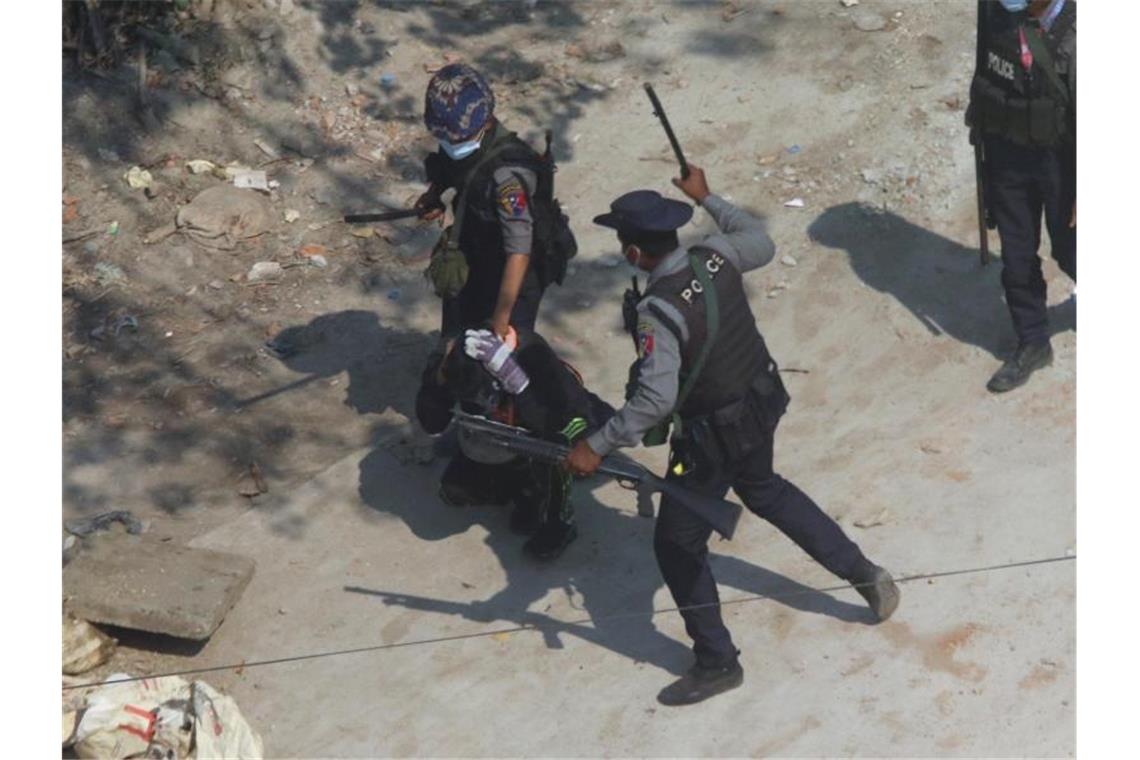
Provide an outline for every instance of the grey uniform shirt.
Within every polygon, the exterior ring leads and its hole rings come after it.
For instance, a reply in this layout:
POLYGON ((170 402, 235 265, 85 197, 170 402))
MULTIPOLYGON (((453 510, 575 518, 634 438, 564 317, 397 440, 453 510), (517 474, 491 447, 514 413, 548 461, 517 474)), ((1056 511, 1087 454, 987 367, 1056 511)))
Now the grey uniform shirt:
MULTIPOLYGON (((678 395, 681 364, 680 343, 671 331, 647 308, 652 302, 673 321, 687 341, 687 328, 681 315, 671 304, 649 295, 638 304, 638 338, 642 359, 635 393, 605 425, 586 440, 597 454, 604 456, 618 448, 636 446, 650 429, 673 412, 678 395)), ((743 272, 758 268, 771 261, 775 252, 774 244, 758 219, 716 195, 709 195, 702 205, 712 216, 720 231, 704 240, 701 245, 716 250, 743 272)), ((647 289, 660 279, 689 265, 687 248, 682 246, 669 254, 649 275, 647 289)))
POLYGON ((516 166, 502 166, 492 174, 495 185, 495 205, 503 240, 504 253, 508 257, 515 254, 530 255, 533 239, 533 219, 530 206, 537 184, 537 177, 532 170, 516 166))

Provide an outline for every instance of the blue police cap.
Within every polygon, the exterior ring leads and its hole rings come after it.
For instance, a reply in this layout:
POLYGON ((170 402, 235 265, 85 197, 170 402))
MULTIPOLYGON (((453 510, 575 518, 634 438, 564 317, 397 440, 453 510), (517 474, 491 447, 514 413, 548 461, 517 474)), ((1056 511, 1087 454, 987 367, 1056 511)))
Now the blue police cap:
POLYGON ((677 229, 689 222, 693 215, 693 208, 687 203, 666 198, 652 190, 637 190, 622 195, 611 203, 610 212, 593 218, 596 224, 624 232, 669 232, 677 229))

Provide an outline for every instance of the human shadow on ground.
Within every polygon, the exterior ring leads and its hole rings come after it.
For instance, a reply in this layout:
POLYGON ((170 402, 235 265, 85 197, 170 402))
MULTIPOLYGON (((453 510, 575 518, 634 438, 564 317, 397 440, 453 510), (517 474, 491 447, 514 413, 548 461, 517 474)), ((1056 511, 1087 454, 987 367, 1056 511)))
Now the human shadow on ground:
MULTIPOLYGON (((509 507, 453 508, 423 494, 435 492, 439 468, 400 469, 386 452, 376 449, 360 463, 360 497, 367 508, 402 519, 414 535, 426 541, 439 541, 481 525, 487 532, 485 542, 507 575, 503 587, 486 599, 470 602, 418 597, 398 590, 349 587, 345 591, 379 597, 388 605, 456 615, 479 622, 504 621, 541 631, 549 648, 562 648, 561 634, 570 634, 639 662, 649 663, 678 675, 693 661, 688 644, 667 636, 654 625, 654 596, 663 585, 652 549, 654 522, 599 502, 591 490, 599 481, 578 482, 574 494, 580 537, 558 560, 540 564, 522 553, 523 538, 509 532, 509 507), (576 613, 567 622, 529 608, 552 593, 562 592, 576 613)), ((870 613, 861 606, 842 601, 735 557, 715 556, 712 561, 720 584, 754 595, 761 595, 798 610, 826 615, 850 623, 872 623, 870 613)))
POLYGON ((360 414, 381 413, 390 407, 409 417, 414 413, 414 394, 419 382, 419 376, 433 341, 431 337, 415 331, 382 324, 375 311, 348 310, 319 316, 305 324, 285 328, 267 343, 267 347, 291 370, 306 374, 301 379, 237 403, 247 405, 318 379, 332 377, 342 372, 347 373, 348 379, 344 403, 360 414))
MULTIPOLYGON (((822 245, 846 251, 853 271, 870 287, 894 297, 933 335, 947 335, 954 339, 980 348, 996 357, 1002 357, 1015 346, 1015 339, 1000 280, 1001 262, 996 260, 986 267, 980 266, 978 249, 969 248, 910 222, 892 212, 881 212, 856 201, 828 208, 808 228, 809 237, 822 245)), ((1070 300, 1049 308, 1051 335, 1076 329, 1075 307, 1070 300)))

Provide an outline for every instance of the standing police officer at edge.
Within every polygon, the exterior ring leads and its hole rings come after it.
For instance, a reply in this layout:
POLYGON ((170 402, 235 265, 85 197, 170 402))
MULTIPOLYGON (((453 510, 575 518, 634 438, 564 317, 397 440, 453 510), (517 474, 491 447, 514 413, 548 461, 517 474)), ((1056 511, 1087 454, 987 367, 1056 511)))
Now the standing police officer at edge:
POLYGON ((1033 372, 1052 363, 1045 283, 1038 251, 1041 240, 1041 220, 1043 211, 1054 258, 1063 272, 1076 282, 1076 7, 1075 0, 1004 0, 979 3, 979 70, 975 72, 967 118, 972 143, 982 139, 985 157, 984 176, 987 205, 1001 237, 1002 283, 1018 342, 1016 351, 993 376, 986 387, 993 393, 1006 392, 1024 384, 1033 372))
MULTIPOLYGON (((644 189, 621 196, 594 222, 615 229, 625 257, 634 266, 649 273, 646 295, 637 303, 635 328, 639 355, 625 406, 598 431, 574 445, 565 465, 580 477, 595 472, 603 456, 620 447, 632 447, 672 415, 673 427, 668 477, 697 492, 722 497, 731 486, 749 510, 773 524, 831 572, 856 585, 880 621, 888 618, 897 606, 900 594, 888 571, 875 565, 808 496, 773 471, 773 433, 789 399, 757 327, 742 284, 742 274, 771 261, 775 247, 758 220, 709 191, 702 169, 690 164, 690 175, 672 182, 713 216, 721 232, 686 250, 679 245, 676 231, 691 219, 693 207, 644 189)), ((717 590, 708 559, 709 524, 664 496, 656 523, 654 546, 658 564, 692 638, 696 661, 686 675, 660 692, 657 700, 666 705, 692 704, 741 685, 744 674, 729 632, 722 619, 717 590)))

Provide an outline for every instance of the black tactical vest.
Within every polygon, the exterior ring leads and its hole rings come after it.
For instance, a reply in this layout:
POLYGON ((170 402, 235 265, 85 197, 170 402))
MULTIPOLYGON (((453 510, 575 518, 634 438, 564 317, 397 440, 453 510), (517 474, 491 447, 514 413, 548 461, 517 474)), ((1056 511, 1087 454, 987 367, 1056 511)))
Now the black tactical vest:
POLYGON ((985 134, 997 135, 1020 145, 1032 147, 1054 147, 1075 137, 1075 107, 1069 103, 1069 90, 1057 86, 1056 80, 1044 67, 1046 63, 1036 55, 1028 73, 1022 65, 1018 27, 1023 24, 1026 35, 1039 35, 1044 47, 1052 56, 1057 78, 1067 86, 1071 68, 1067 50, 1075 50, 1075 3, 1069 0, 1049 31, 1043 34, 1037 22, 1027 18, 1024 13, 1012 14, 995 7, 989 8, 983 22, 983 36, 978 69, 971 85, 971 101, 968 123, 985 134))
POLYGON ((425 165, 428 182, 456 189, 452 212, 463 188, 470 183, 462 227, 458 244, 468 262, 470 277, 476 289, 497 292, 505 264, 502 233, 498 218, 495 173, 503 166, 526 168, 535 174, 537 184, 532 193, 528 187, 533 234, 531 265, 538 282, 544 287, 552 282, 562 284, 567 260, 575 255, 577 246, 558 201, 553 197, 555 165, 549 149, 549 135, 546 155, 540 155, 513 132, 496 123, 493 131, 486 136, 479 151, 460 161, 454 161, 437 152, 428 156, 425 165), (496 149, 496 154, 480 166, 481 157, 490 149, 496 149))
POLYGON ((531 199, 532 217, 539 204, 550 204, 553 194, 553 166, 526 143, 500 124, 496 124, 493 131, 485 137, 481 150, 463 160, 455 161, 438 152, 428 156, 425 167, 429 182, 457 189, 453 204, 458 203, 460 192, 465 185, 472 183, 467 193, 466 206, 459 244, 467 259, 472 272, 486 272, 488 279, 495 283, 499 282, 505 262, 502 237, 497 214, 498 201, 494 173, 504 166, 520 167, 535 172, 537 185, 531 199), (477 176, 470 176, 479 163, 480 157, 486 150, 500 146, 504 141, 509 145, 484 164, 478 167, 477 176))
MULTIPOLYGON (((744 398, 760 373, 769 371, 771 358, 756 325, 743 285, 740 270, 719 253, 709 248, 694 246, 688 253, 697 255, 709 274, 717 293, 720 321, 716 342, 697 379, 696 384, 678 412, 683 420, 707 415, 744 398)), ((651 304, 649 308, 677 337, 680 345, 682 362, 680 377, 682 385, 701 351, 707 335, 706 306, 703 293, 691 267, 687 266, 654 282, 644 295, 658 297, 675 307, 686 322, 688 341, 682 339, 680 330, 666 313, 651 304)))

